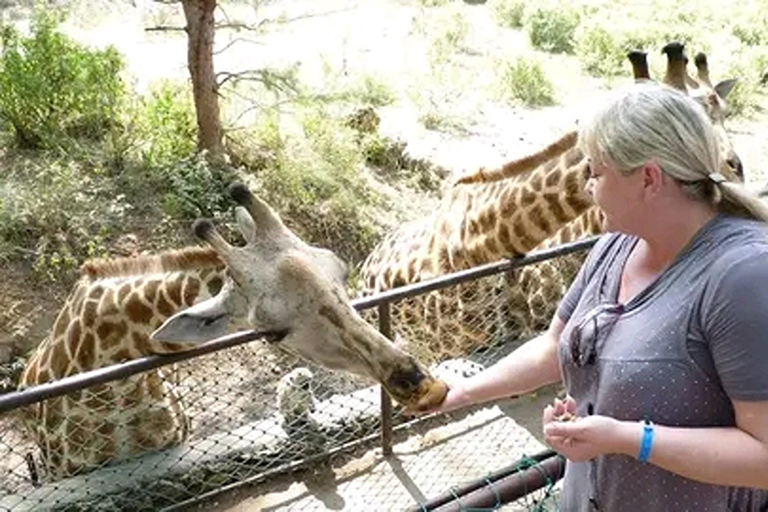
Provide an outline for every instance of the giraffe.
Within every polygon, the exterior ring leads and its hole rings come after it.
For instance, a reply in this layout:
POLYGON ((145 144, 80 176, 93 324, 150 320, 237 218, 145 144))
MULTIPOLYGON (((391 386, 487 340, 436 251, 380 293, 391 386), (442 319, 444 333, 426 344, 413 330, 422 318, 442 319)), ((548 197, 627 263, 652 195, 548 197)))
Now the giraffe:
MULTIPOLYGON (((361 271, 366 293, 373 293, 540 249, 602 232, 602 217, 584 191, 588 169, 586 159, 576 143, 576 130, 571 130, 542 150, 492 170, 482 169, 458 178, 443 198, 440 206, 431 216, 408 223, 386 236, 363 263, 361 271)), ((490 315, 482 305, 490 303, 489 296, 507 296, 507 301, 495 314, 511 318, 518 327, 534 326, 537 330, 549 322, 557 303, 579 266, 583 254, 561 259, 563 268, 555 268, 553 262, 546 262, 514 271, 505 278, 519 285, 510 293, 507 285, 470 283, 403 302, 397 310, 398 324, 421 324, 424 332, 415 341, 426 346, 411 349, 423 359, 461 356, 489 342, 486 332, 471 325, 490 315)), ((697 56, 698 78, 690 77, 685 69, 685 57, 681 43, 670 43, 663 50, 667 57, 666 83, 682 77, 687 92, 701 101, 715 125, 721 127, 727 110, 725 99, 736 80, 724 81, 713 88, 709 82, 706 57, 697 56)), ((743 176, 743 168, 723 127, 719 142, 724 161, 723 173, 732 179, 743 176)), ((635 80, 650 79, 645 52, 638 51, 628 54, 635 80)))
MULTIPOLYGON (((435 379, 413 358, 365 322, 348 303, 345 290, 346 265, 329 250, 309 246, 289 231, 272 209, 239 184, 232 187, 232 195, 239 204, 235 213, 247 246, 239 248, 229 246, 207 220, 195 224, 197 236, 208 241, 210 247, 195 247, 144 258, 85 262, 81 276, 55 322, 52 333, 36 348, 21 377, 20 389, 150 354, 178 352, 232 331, 247 327, 269 332, 268 341, 294 351, 311 362, 373 378, 399 403, 415 410, 440 404, 448 389, 443 382, 435 379)), ((191 425, 167 369, 152 371, 41 402, 25 410, 24 421, 36 441, 47 476, 54 480, 145 452, 178 445, 187 439, 191 425)))
MULTIPOLYGON (((519 323, 525 326, 526 333, 541 331, 547 327, 554 313, 560 298, 564 295, 586 256, 585 251, 514 270, 508 278, 518 286, 510 288, 509 300, 511 309, 518 312, 519 323)), ((734 78, 723 80, 713 87, 710 80, 706 55, 699 52, 695 58, 697 77, 692 77, 686 70, 688 60, 684 52, 684 46, 676 41, 663 46, 662 52, 668 57, 664 82, 685 92, 698 101, 706 110, 714 126, 723 161, 721 173, 731 180, 744 182, 743 166, 725 129, 724 122, 728 109, 725 99, 738 80, 734 78)), ((583 238, 600 234, 602 230, 602 216, 597 208, 591 208, 556 234, 538 246, 537 250, 549 248, 583 238)), ((632 67, 634 81, 651 80, 647 59, 647 52, 632 49, 627 55, 632 67)))
MULTIPOLYGON (((213 250, 190 247, 153 256, 86 261, 80 268, 81 274, 54 322, 52 330, 31 355, 20 378, 19 389, 53 381, 82 372, 156 353, 169 353, 185 349, 182 345, 152 343, 149 336, 162 320, 177 310, 219 293, 224 279, 224 264, 213 250)), ((178 444, 187 438, 190 426, 182 401, 171 382, 169 369, 155 370, 41 402, 24 410, 23 420, 38 445, 42 464, 50 478, 55 479, 74 474, 83 469, 126 458, 146 451, 160 449, 178 444)))

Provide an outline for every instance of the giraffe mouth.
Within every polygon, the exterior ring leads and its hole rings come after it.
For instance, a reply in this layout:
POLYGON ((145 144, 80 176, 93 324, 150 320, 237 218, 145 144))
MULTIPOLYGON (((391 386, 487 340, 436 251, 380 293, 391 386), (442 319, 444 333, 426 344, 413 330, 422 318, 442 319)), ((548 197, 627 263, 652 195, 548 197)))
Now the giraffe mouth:
POLYGON ((448 389, 447 385, 442 381, 424 373, 419 369, 414 373, 395 372, 387 382, 382 384, 392 397, 409 411, 427 411, 440 405, 447 395, 448 389))
POLYGON ((282 342, 290 333, 290 329, 281 329, 283 330, 267 331, 262 333, 262 339, 269 344, 276 344, 282 342))

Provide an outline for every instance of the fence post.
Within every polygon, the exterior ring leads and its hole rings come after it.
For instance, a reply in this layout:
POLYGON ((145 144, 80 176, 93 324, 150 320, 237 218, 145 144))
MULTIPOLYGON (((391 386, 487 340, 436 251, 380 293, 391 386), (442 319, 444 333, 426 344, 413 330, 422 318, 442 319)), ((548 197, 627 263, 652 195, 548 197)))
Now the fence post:
MULTIPOLYGON (((381 386, 381 426, 382 430, 381 435, 382 451, 384 456, 388 456, 392 455, 393 419, 393 405, 390 397, 381 386)), ((392 340, 391 318, 389 302, 385 302, 378 305, 379 329, 382 334, 392 340)))

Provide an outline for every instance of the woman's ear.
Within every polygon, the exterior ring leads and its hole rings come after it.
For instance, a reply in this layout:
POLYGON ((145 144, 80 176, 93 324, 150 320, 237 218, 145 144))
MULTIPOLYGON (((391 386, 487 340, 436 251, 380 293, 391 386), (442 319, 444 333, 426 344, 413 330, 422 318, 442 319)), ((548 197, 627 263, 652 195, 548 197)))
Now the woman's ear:
POLYGON ((651 161, 644 164, 641 169, 641 172, 643 176, 643 185, 646 192, 655 195, 659 192, 665 180, 665 176, 662 170, 656 163, 651 161))

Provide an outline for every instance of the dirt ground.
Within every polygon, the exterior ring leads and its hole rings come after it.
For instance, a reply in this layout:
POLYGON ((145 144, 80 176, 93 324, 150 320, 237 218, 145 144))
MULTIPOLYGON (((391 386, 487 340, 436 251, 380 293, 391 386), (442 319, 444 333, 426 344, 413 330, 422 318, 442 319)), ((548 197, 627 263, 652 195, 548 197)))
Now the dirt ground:
MULTIPOLYGON (((493 166, 536 149, 570 127, 610 85, 582 73, 574 56, 541 56, 544 67, 555 86, 559 105, 536 110, 503 104, 490 95, 491 68, 507 56, 531 51, 524 33, 500 28, 494 19, 491 4, 452 2, 443 7, 429 9, 415 1, 381 0, 284 0, 235 4, 227 8, 252 22, 261 19, 275 20, 264 33, 256 37, 234 32, 217 35, 219 47, 232 46, 216 57, 216 69, 234 72, 266 66, 282 67, 297 63, 303 81, 323 89, 328 80, 354 80, 366 75, 384 79, 400 100, 378 110, 383 135, 406 141, 408 153, 458 173, 484 166, 493 166), (458 16, 468 29, 450 69, 435 68, 428 55, 434 38, 458 16), (422 123, 425 105, 432 107, 453 129, 429 130, 422 123)), ((186 77, 186 42, 181 32, 148 33, 143 29, 152 24, 182 25, 180 15, 170 7, 142 0, 132 3, 111 1, 99 14, 70 24, 68 31, 91 44, 114 44, 125 54, 139 89, 162 77, 186 77)), ((276 378, 296 361, 278 359, 258 348, 244 348, 207 359, 202 367, 192 368, 205 391, 191 391, 202 435, 222 426, 220 416, 232 424, 260 415, 254 404, 271 401, 276 378), (215 409, 224 402, 239 411, 237 415, 215 409), (214 383, 206 382, 206 375, 217 375, 214 383)), ((45 336, 68 290, 67 283, 30 284, 24 280, 30 270, 13 264, 0 267, 0 364, 12 356, 11 347, 30 348, 45 336)), ((768 156, 768 96, 761 99, 764 109, 751 119, 735 119, 727 122, 734 144, 744 164, 748 183, 756 188, 765 185, 768 156)), ((529 407, 517 409, 515 419, 536 435, 541 404, 532 400, 529 407)), ((243 490, 204 510, 228 510, 249 494, 243 490)), ((414 218, 435 204, 427 198, 412 208, 414 218)), ((711 61, 713 76, 720 77, 721 62, 711 61)), ((612 86, 630 82, 629 77, 615 80, 612 86)))

